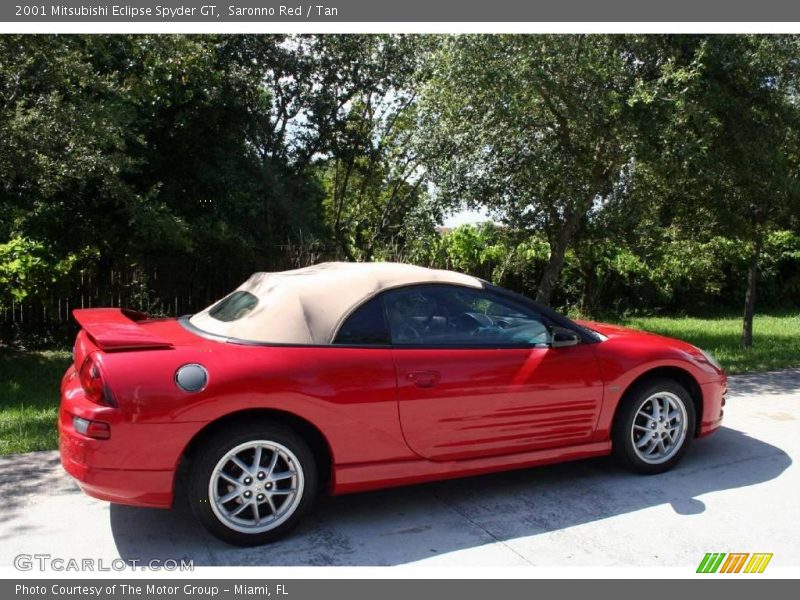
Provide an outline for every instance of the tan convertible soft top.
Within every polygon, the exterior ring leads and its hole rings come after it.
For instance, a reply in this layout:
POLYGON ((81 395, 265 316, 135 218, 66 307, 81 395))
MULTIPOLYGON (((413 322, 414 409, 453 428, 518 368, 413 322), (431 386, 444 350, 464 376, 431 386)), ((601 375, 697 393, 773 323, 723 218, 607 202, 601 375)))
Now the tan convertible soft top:
POLYGON ((477 278, 449 271, 432 269, 399 263, 357 263, 329 262, 294 270, 272 273, 255 273, 234 292, 248 292, 258 299, 257 304, 242 316, 233 320, 223 321, 209 315, 216 303, 191 317, 190 323, 204 332, 238 339, 269 343, 306 344, 329 344, 340 324, 355 307, 382 290, 407 285, 422 283, 452 283, 478 288, 483 287, 483 282, 477 278))

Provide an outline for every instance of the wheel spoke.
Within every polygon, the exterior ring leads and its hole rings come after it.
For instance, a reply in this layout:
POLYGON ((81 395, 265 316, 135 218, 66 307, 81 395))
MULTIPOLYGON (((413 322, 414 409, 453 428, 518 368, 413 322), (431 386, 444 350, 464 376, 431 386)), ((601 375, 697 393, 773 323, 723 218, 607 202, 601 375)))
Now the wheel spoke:
POLYGON ((288 489, 278 490, 273 490, 271 493, 274 495, 286 495, 295 493, 296 490, 293 488, 286 488, 288 489))
POLYGON ((219 474, 220 477, 233 484, 237 486, 241 485, 241 481, 238 479, 228 474, 223 471, 222 470, 219 474))
POLYGON ((248 502, 243 502, 240 506, 230 513, 230 517, 235 517, 241 513, 247 508, 253 505, 251 501, 246 501, 248 502))
POLYGON ((650 435, 646 434, 641 437, 636 443, 636 445, 639 449, 643 447, 652 440, 652 432, 650 435))
POLYGON ((224 504, 240 496, 242 492, 241 489, 235 489, 235 490, 219 498, 219 503, 224 504))
POLYGON ((278 451, 273 451, 273 452, 270 463, 267 469, 267 476, 270 477, 277 464, 278 459, 279 455, 278 451))
POLYGON ((262 456, 262 447, 258 446, 255 450, 252 468, 252 473, 256 475, 259 469, 262 456))
POLYGON ((655 421, 659 421, 661 414, 661 409, 660 404, 658 398, 654 398, 651 402, 652 408, 652 419, 655 421))
POLYGON ((249 468, 242 460, 237 457, 239 456, 232 456, 231 461, 245 473, 251 474, 250 466, 249 468))
POLYGON ((267 478, 271 481, 279 481, 291 478, 295 476, 296 472, 294 471, 285 471, 283 472, 273 473, 267 478))

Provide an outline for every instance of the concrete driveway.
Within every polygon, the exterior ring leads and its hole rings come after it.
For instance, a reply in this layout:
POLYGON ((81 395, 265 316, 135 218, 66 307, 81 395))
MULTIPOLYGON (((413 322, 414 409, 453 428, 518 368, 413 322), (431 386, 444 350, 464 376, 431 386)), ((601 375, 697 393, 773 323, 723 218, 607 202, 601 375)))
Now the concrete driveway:
POLYGON ((323 500, 312 516, 287 539, 267 547, 242 549, 226 545, 205 534, 182 505, 170 511, 114 506, 85 497, 62 471, 55 451, 0 458, 0 565, 8 566, 18 553, 46 553, 63 558, 194 559, 194 565, 392 565, 412 563, 491 566, 504 565, 584 565, 695 566, 706 552, 774 552, 773 565, 800 566, 800 470, 800 371, 796 370, 732 377, 724 428, 713 436, 696 442, 678 469, 660 476, 640 477, 619 469, 607 458, 323 500))

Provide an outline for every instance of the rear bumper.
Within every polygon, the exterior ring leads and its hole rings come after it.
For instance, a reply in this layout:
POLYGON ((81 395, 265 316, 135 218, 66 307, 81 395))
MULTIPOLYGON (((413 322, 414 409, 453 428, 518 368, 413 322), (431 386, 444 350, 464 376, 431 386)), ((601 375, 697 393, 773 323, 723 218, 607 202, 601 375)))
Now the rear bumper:
POLYGON ((64 452, 62 444, 61 461, 66 471, 75 478, 81 489, 88 495, 98 499, 114 503, 145 507, 168 508, 172 505, 173 496, 172 489, 174 474, 170 471, 140 471, 116 469, 99 469, 77 462, 70 457, 69 452, 64 452))
POLYGON ((177 458, 169 453, 162 457, 145 456, 143 450, 154 440, 150 436, 157 433, 154 429, 164 427, 125 423, 118 409, 94 404, 86 398, 74 371, 71 367, 62 379, 61 400, 58 425, 59 433, 59 447, 62 466, 78 483, 85 493, 93 497, 110 502, 139 506, 167 508, 172 505, 174 476, 177 458), (111 438, 106 440, 90 438, 75 431, 73 424, 73 416, 109 423, 111 427, 111 438), (140 431, 132 441, 130 433, 134 429, 140 431))
POLYGON ((718 380, 702 384, 701 387, 703 398, 703 411, 701 416, 699 429, 697 433, 698 437, 704 437, 718 430, 722 423, 724 411, 725 397, 727 393, 727 377, 724 376, 718 380))

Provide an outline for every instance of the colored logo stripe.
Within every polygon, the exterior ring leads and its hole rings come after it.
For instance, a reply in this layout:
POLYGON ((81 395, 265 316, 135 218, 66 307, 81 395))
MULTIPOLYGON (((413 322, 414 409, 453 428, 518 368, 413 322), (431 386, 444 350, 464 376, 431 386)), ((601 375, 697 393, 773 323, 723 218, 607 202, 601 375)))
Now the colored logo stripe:
POLYGON ((740 572, 750 553, 729 553, 720 570, 721 573, 736 573, 740 572))
POLYGON ((773 555, 772 553, 756 553, 758 554, 753 554, 744 571, 746 573, 763 573, 770 561, 773 555))
POLYGON ((725 553, 706 553, 697 570, 698 573, 716 573, 725 556, 725 553))
POLYGON ((744 573, 763 573, 773 556, 773 553, 756 553, 752 554, 748 553, 706 553, 700 563, 697 569, 696 573, 741 573, 744 566, 744 573))

